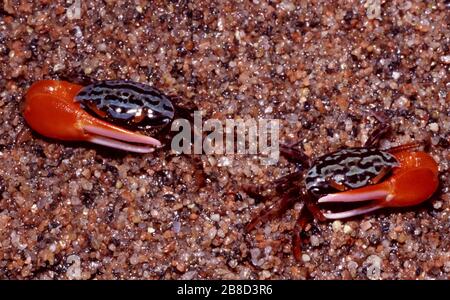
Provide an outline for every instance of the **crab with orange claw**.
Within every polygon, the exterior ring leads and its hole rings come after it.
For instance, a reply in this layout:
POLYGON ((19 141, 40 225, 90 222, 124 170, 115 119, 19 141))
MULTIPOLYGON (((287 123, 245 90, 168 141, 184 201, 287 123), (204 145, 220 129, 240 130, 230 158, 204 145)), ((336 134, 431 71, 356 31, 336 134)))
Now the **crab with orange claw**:
MULTIPOLYGON (((323 222, 332 219, 344 219, 371 212, 379 209, 391 207, 406 207, 419 204, 430 198, 435 192, 439 185, 437 164, 430 154, 419 150, 423 143, 415 142, 383 150, 377 147, 382 136, 389 131, 390 127, 382 117, 378 116, 380 123, 372 133, 363 147, 346 148, 333 152, 312 160, 303 153, 292 146, 282 146, 280 152, 291 161, 296 161, 309 169, 305 172, 298 171, 283 177, 274 182, 276 193, 281 194, 269 208, 263 211, 246 226, 246 231, 251 231, 259 224, 280 216, 297 202, 303 201, 304 205, 300 212, 294 229, 293 240, 293 252, 296 260, 300 260, 302 243, 301 234, 311 219, 323 222), (357 208, 341 211, 328 211, 318 205, 345 206, 349 203, 357 204, 357 208)), ((243 188, 252 196, 258 197, 267 186, 247 186, 243 188)))
POLYGON ((42 80, 33 84, 26 93, 23 114, 28 125, 43 136, 65 141, 85 141, 131 152, 147 153, 162 145, 161 141, 149 136, 137 133, 136 129, 147 130, 160 128, 168 124, 173 120, 175 113, 175 108, 168 96, 153 87, 139 83, 121 80, 110 80, 97 82, 85 86, 57 80, 42 80))

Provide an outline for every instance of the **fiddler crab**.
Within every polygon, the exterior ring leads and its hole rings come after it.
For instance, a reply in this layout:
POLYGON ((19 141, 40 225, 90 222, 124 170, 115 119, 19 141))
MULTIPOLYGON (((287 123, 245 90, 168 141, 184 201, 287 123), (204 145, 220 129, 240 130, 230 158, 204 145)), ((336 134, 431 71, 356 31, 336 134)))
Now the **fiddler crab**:
POLYGON ((42 80, 33 84, 26 93, 23 114, 26 121, 32 129, 44 136, 65 141, 85 141, 131 152, 148 153, 161 146, 161 142, 155 138, 138 133, 133 130, 142 129, 159 128, 170 123, 173 119, 175 114, 174 106, 169 98, 160 91, 148 85, 124 80, 110 80, 98 82, 85 86, 57 80, 42 80))
MULTIPOLYGON (((389 131, 390 127, 382 115, 375 115, 380 123, 370 135, 363 147, 344 148, 324 155, 314 160, 293 146, 281 146, 280 151, 288 160, 301 163, 307 172, 298 171, 280 178, 273 183, 276 192, 279 196, 271 206, 264 210, 250 222, 246 226, 246 231, 250 232, 259 224, 280 216, 297 202, 302 201, 304 205, 300 212, 294 228, 293 239, 293 253, 296 260, 300 261, 302 241, 301 234, 305 229, 311 219, 323 222, 327 220, 348 218, 389 207, 406 207, 419 204, 430 198, 438 188, 438 166, 432 156, 425 152, 419 150, 423 143, 415 142, 383 150, 378 149, 379 141, 383 135, 389 131), (334 205, 345 206, 350 204, 366 203, 345 211, 329 211, 318 205, 334 205)), ((254 186, 248 185, 243 188, 249 195, 258 198, 267 186, 254 186)))

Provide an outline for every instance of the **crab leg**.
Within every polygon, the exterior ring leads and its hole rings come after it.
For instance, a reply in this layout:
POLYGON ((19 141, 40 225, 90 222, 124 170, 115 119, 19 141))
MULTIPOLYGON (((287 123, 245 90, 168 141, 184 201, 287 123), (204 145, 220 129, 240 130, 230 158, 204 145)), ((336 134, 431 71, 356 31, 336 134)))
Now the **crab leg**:
POLYGON ((372 113, 373 118, 374 116, 378 121, 379 123, 370 134, 364 145, 366 147, 373 147, 379 144, 379 143, 381 139, 385 134, 391 130, 391 128, 390 124, 388 124, 386 116, 382 113, 378 112, 379 113, 376 112, 372 113))
POLYGON ((309 222, 311 220, 312 216, 311 212, 306 208, 308 207, 303 207, 299 214, 298 218, 295 225, 294 230, 292 241, 293 247, 293 251, 294 257, 297 261, 301 261, 302 247, 302 240, 301 235, 305 228, 309 222))
POLYGON ((294 189, 283 195, 279 200, 275 202, 268 208, 264 210, 257 216, 252 219, 251 222, 246 225, 245 228, 246 231, 250 231, 254 229, 259 223, 265 222, 283 214, 287 210, 294 205, 298 198, 297 199, 298 190, 294 189))

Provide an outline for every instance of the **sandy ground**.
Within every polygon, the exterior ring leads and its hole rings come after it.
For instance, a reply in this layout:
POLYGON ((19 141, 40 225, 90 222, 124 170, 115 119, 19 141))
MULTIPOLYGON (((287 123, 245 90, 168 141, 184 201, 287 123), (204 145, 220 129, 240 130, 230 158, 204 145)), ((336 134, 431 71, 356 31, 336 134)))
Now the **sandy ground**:
POLYGON ((408 279, 449 278, 450 274, 449 103, 449 1, 336 1, 263 1, 184 1, 90 1, 77 10, 78 1, 5 1, 0 11, 0 278, 22 279, 41 278, 120 279, 193 279, 198 278, 241 279, 408 279), (129 154, 81 143, 61 143, 32 133, 21 115, 21 103, 28 87, 39 79, 64 79, 79 82, 87 78, 93 80, 120 78, 151 84, 200 108, 208 118, 278 118, 281 123, 280 139, 284 142, 300 141, 305 154, 315 157, 343 146, 360 146, 376 123, 370 112, 383 109, 391 118, 394 133, 381 143, 385 147, 431 137, 431 153, 439 164, 441 185, 435 196, 420 207, 383 212, 349 220, 308 225, 302 262, 295 262, 291 250, 291 233, 301 204, 290 210, 280 219, 267 222, 249 234, 242 228, 259 211, 271 203, 256 201, 241 191, 244 183, 263 184, 294 170, 294 165, 283 159, 275 166, 262 166, 257 156, 205 156, 201 158, 207 185, 198 184, 199 165, 190 156, 175 156, 164 150, 145 155, 129 154))

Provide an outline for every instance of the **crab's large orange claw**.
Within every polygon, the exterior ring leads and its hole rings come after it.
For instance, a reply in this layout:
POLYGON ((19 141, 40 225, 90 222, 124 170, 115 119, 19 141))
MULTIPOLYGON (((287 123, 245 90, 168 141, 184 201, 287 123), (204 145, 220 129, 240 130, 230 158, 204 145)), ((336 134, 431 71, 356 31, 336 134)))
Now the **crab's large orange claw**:
POLYGON ((428 154, 424 152, 414 152, 405 151, 393 154, 399 162, 400 166, 394 169, 391 177, 385 181, 381 183, 343 192, 326 195, 318 200, 319 203, 336 202, 355 202, 373 200, 370 204, 362 207, 347 211, 334 213, 324 213, 324 216, 329 219, 337 219, 346 218, 366 213, 384 207, 403 207, 416 205, 425 201, 431 197, 438 187, 439 183, 438 178, 438 166, 434 159, 428 154))
POLYGON ((23 114, 27 123, 33 129, 44 136, 61 140, 70 141, 86 141, 110 147, 133 152, 145 153, 152 152, 155 147, 162 146, 160 142, 154 138, 129 131, 93 117, 81 108, 79 103, 74 102, 75 97, 82 87, 82 86, 63 81, 51 80, 43 80, 37 82, 30 87, 25 97, 25 102, 23 114))

